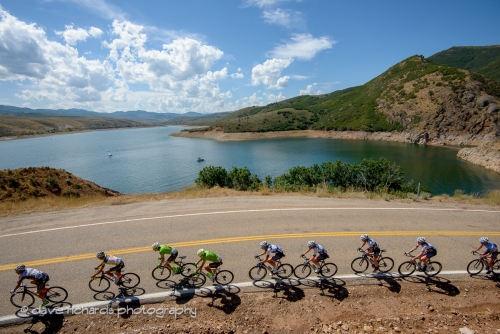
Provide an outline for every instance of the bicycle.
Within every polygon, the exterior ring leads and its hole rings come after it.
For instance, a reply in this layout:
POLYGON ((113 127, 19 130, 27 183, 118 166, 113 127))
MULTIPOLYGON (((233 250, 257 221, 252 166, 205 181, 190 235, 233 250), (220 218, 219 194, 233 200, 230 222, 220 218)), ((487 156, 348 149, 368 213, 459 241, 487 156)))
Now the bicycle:
MULTIPOLYGON (((20 288, 22 287, 21 291, 18 290, 11 294, 10 301, 14 306, 21 308, 25 307, 29 307, 33 305, 35 301, 35 296, 39 296, 36 292, 37 286, 28 286, 21 283, 20 288)), ((46 299, 53 303, 59 303, 63 302, 67 299, 68 295, 67 290, 63 288, 58 286, 53 286, 55 287, 46 288, 46 299)))
MULTIPOLYGON (((374 259, 372 254, 367 255, 362 248, 357 249, 364 254, 361 257, 357 257, 352 261, 351 266, 352 270, 356 273, 361 273, 365 272, 368 268, 371 263, 371 268, 375 268, 374 259)), ((389 257, 383 257, 383 253, 387 250, 380 250, 380 253, 378 257, 378 267, 380 272, 385 273, 389 272, 394 266, 394 260, 389 257)))
MULTIPOLYGON (((429 277, 435 276, 440 273, 442 269, 441 263, 427 259, 428 263, 425 270, 422 270, 422 262, 420 259, 416 259, 416 261, 411 260, 403 262, 398 268, 398 272, 401 276, 405 277, 411 275, 416 271, 425 272, 423 273, 429 277)), ((405 254, 405 256, 412 257, 412 254, 405 254)))
MULTIPOLYGON (((262 260, 259 255, 254 257, 258 260, 257 264, 249 270, 249 276, 252 280, 257 281, 262 280, 267 274, 268 270, 272 272, 272 267, 269 265, 260 263, 262 260)), ((290 277, 294 271, 293 267, 289 263, 282 264, 280 258, 276 261, 277 267, 275 275, 283 279, 290 277)))
MULTIPOLYGON (((187 258, 185 256, 179 256, 178 259, 180 272, 179 272, 182 276, 187 278, 188 277, 196 270, 196 267, 194 263, 184 263, 183 265, 183 259, 187 258)), ((172 271, 167 267, 163 265, 162 266, 154 268, 152 271, 152 277, 157 280, 159 281, 168 279, 172 274, 172 271)))
MULTIPOLYGON (((103 292, 109 289, 110 285, 110 282, 112 278, 108 276, 102 271, 97 277, 91 278, 88 284, 91 290, 97 292, 103 292)), ((126 288, 133 288, 137 286, 140 282, 140 278, 137 274, 133 273, 126 273, 121 276, 117 284, 118 286, 122 286, 126 288)))
MULTIPOLYGON (((304 263, 297 265, 294 269, 294 273, 296 277, 302 279, 307 277, 311 274, 312 270, 312 264, 308 261, 306 256, 302 254, 301 257, 305 259, 304 263)), ((333 277, 336 273, 338 269, 334 263, 328 262, 330 263, 325 263, 325 260, 319 260, 319 264, 320 262, 318 274, 326 278, 333 277)))
MULTIPOLYGON (((487 259, 479 257, 480 258, 470 261, 467 267, 467 272, 471 275, 476 275, 478 274, 485 268, 489 269, 489 264, 487 259)), ((492 270, 494 274, 500 274, 500 260, 495 260, 493 264, 493 270, 492 270)), ((483 254, 475 251, 473 254, 477 254, 480 256, 483 254)))
MULTIPOLYGON (((231 283, 234 279, 234 275, 231 271, 227 270, 219 270, 220 266, 216 268, 211 268, 214 272, 214 281, 221 285, 227 285, 231 283)), ((190 286, 195 288, 200 287, 206 283, 207 274, 202 268, 200 271, 190 274, 187 278, 187 282, 190 286)))

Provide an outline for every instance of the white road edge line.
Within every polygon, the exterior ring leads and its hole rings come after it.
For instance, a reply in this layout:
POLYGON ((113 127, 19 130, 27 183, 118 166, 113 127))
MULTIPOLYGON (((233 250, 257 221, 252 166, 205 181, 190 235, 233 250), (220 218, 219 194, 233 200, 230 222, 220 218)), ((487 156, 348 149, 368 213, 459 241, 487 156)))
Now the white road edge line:
POLYGON ((285 211, 303 211, 326 210, 412 210, 435 211, 448 211, 471 212, 500 213, 500 211, 490 210, 475 210, 444 208, 445 209, 427 208, 286 208, 282 209, 261 209, 247 210, 225 211, 184 214, 139 218, 104 222, 62 227, 48 229, 28 231, 24 232, 10 234, 0 235, 0 238, 10 237, 36 233, 39 233, 70 229, 88 227, 103 225, 152 220, 159 219, 175 218, 207 215, 228 214, 241 213, 262 212, 285 211))
MULTIPOLYGON (((160 303, 159 299, 165 300, 169 297, 181 297, 184 295, 193 295, 203 289, 213 291, 219 290, 218 286, 209 286, 200 288, 179 291, 163 292, 154 293, 135 297, 135 296, 113 299, 110 301, 100 301, 84 303, 73 305, 69 309, 65 309, 62 313, 68 315, 74 315, 68 310, 72 309, 84 310, 82 309, 113 307, 113 304, 123 305, 125 303, 130 303, 139 300, 141 305, 160 303)), ((228 286, 234 286, 238 288, 242 288, 254 286, 257 287, 254 282, 269 282, 274 285, 276 282, 295 281, 318 281, 323 278, 318 277, 313 278, 299 279, 295 278, 283 279, 274 279, 251 282, 246 282, 231 284, 228 286), (274 280, 274 283, 269 281, 274 280)), ((387 274, 368 274, 358 275, 354 274, 334 276, 328 279, 340 279, 377 278, 400 278, 400 275, 396 273, 389 273, 387 274)), ((22 318, 14 315, 0 317, 0 327, 28 322, 32 322, 31 317, 22 318)), ((467 271, 443 271, 438 275, 453 275, 468 274, 467 271)), ((417 273, 410 276, 417 276, 426 277, 423 273, 417 273)))

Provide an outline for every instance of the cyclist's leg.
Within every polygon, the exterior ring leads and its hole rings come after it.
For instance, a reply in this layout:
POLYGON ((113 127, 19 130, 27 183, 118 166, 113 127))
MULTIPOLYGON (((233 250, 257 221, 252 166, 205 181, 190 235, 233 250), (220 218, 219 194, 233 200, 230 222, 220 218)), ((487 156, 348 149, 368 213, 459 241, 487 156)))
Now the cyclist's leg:
POLYGON ((373 259, 375 268, 378 268, 379 267, 378 260, 380 252, 380 249, 378 248, 374 248, 373 251, 373 259))
POLYGON ((45 300, 46 296, 46 290, 47 292, 46 285, 46 284, 49 279, 48 274, 46 278, 42 278, 36 281, 37 291, 37 295, 43 300, 45 300))
POLYGON ((326 259, 325 258, 323 254, 318 253, 311 261, 312 261, 318 268, 320 265, 319 261, 326 259))
POLYGON ((489 258, 488 261, 489 267, 491 271, 493 269, 493 265, 496 259, 497 259, 498 253, 499 252, 493 252, 489 258))

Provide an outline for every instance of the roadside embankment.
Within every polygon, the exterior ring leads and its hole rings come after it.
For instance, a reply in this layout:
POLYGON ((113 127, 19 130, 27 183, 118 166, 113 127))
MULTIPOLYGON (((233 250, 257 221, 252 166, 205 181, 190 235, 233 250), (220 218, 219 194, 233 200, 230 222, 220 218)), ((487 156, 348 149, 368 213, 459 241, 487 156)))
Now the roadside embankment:
POLYGON ((500 142, 493 143, 489 143, 483 144, 477 147, 467 148, 461 149, 458 153, 458 157, 465 160, 475 164, 483 166, 496 172, 500 173, 500 142))

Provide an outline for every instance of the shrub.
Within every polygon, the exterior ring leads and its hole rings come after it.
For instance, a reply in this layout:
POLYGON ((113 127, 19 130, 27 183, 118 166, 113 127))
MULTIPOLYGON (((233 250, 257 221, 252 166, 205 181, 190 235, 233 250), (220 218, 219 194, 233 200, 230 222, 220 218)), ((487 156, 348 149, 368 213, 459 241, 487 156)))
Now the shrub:
POLYGON ((199 173, 198 177, 195 181, 195 183, 201 186, 206 186, 209 188, 216 186, 224 187, 228 185, 228 174, 226 170, 222 167, 218 166, 207 166, 202 169, 199 173))

